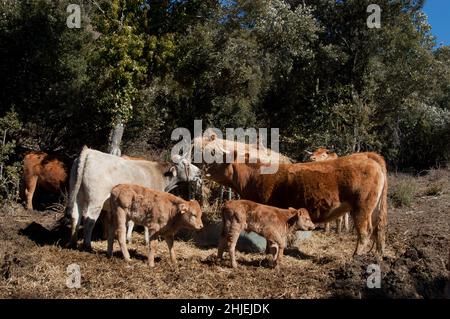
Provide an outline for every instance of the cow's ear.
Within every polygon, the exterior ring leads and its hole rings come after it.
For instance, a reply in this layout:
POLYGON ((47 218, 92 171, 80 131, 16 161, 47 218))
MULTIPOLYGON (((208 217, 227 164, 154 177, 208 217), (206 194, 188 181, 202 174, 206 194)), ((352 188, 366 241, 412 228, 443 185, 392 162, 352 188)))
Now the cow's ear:
POLYGON ((187 212, 188 210, 188 208, 186 204, 184 203, 182 203, 178 205, 179 210, 181 214, 183 214, 187 212))
POLYGON ((176 177, 177 175, 176 167, 174 166, 172 166, 168 171, 164 173, 164 176, 169 177, 176 177))

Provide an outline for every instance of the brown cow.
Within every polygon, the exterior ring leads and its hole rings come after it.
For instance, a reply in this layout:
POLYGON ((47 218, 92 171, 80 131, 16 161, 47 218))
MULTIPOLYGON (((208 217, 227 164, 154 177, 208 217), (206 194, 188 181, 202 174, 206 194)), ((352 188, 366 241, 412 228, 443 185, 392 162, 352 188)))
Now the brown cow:
POLYGON ((25 192, 27 209, 33 210, 33 203, 32 205, 33 196, 37 186, 41 187, 51 193, 59 193, 67 186, 68 178, 68 169, 69 165, 68 160, 56 155, 50 155, 44 152, 31 152, 25 155, 23 163, 24 174, 25 192))
POLYGON ((272 174, 261 174, 261 168, 266 164, 260 163, 212 163, 207 169, 207 176, 220 183, 233 188, 242 198, 282 208, 294 207, 298 208, 304 207, 310 212, 313 223, 324 223, 335 219, 345 213, 350 211, 357 233, 358 239, 354 255, 362 254, 369 241, 371 234, 375 240, 378 253, 383 254, 385 246, 385 234, 387 222, 387 175, 384 160, 381 156, 375 153, 360 153, 354 155, 346 156, 330 161, 326 161, 291 164, 279 164, 277 172, 272 174))
POLYGON ((238 238, 240 234, 244 230, 248 232, 253 231, 265 237, 270 246, 273 256, 274 266, 277 266, 282 260, 284 248, 286 247, 287 235, 291 232, 298 230, 311 230, 315 228, 306 209, 302 208, 297 210, 291 207, 288 209, 280 209, 275 207, 260 204, 247 200, 232 200, 225 203, 222 209, 222 213, 223 227, 218 249, 218 258, 222 260, 224 250, 228 249, 230 255, 232 268, 236 268, 237 266, 235 255, 235 249, 238 238))
MULTIPOLYGON (((68 178, 69 176, 68 167, 71 167, 72 163, 69 159, 58 155, 50 155, 44 152, 38 151, 34 151, 26 154, 23 161, 24 180, 25 188, 25 193, 27 209, 33 210, 32 200, 37 186, 38 186, 51 193, 58 193, 64 190, 68 185, 68 178)), ((143 158, 133 157, 124 155, 121 157, 130 160, 144 160, 143 158)))
MULTIPOLYGON (((337 159, 339 157, 336 153, 325 148, 322 147, 317 149, 313 152, 312 153, 307 151, 308 154, 310 154, 310 160, 313 161, 320 161, 337 159)), ((341 233, 342 229, 342 225, 344 225, 344 228, 348 233, 349 229, 349 215, 350 214, 346 213, 344 215, 337 218, 336 221, 336 231, 337 233, 341 233)), ((325 230, 327 233, 330 229, 330 223, 325 223, 325 230)))
POLYGON ((108 255, 112 257, 114 237, 116 230, 121 250, 125 260, 130 262, 130 257, 126 243, 126 224, 127 220, 132 220, 139 225, 146 226, 149 230, 149 240, 150 238, 148 261, 150 267, 154 267, 154 258, 157 247, 158 237, 161 236, 165 239, 169 248, 171 262, 176 263, 176 259, 175 252, 173 248, 174 236, 178 230, 185 228, 199 230, 203 228, 202 219, 201 221, 202 212, 199 204, 196 200, 186 201, 174 195, 160 191, 154 190, 137 185, 125 184, 119 184, 112 189, 110 199, 111 211, 108 216, 109 227, 108 246, 108 255))

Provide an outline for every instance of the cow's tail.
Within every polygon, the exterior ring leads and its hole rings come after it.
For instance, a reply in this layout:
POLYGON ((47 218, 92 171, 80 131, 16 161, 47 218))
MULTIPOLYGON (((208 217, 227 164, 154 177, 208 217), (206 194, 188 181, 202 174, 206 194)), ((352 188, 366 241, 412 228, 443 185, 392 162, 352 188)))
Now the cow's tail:
MULTIPOLYGON (((71 218, 71 214, 82 182, 83 173, 87 155, 87 151, 90 149, 86 146, 84 146, 82 150, 78 159, 78 167, 77 167, 76 172, 75 183, 73 184, 73 188, 70 191, 68 206, 67 212, 69 216, 67 217, 71 218)), ((74 170, 72 169, 71 176, 74 172, 74 170)), ((74 166, 75 164, 77 161, 75 161, 74 166)))
POLYGON ((387 210, 388 206, 387 202, 388 182, 388 177, 386 172, 386 168, 384 168, 384 175, 383 173, 384 181, 383 186, 380 198, 375 211, 378 214, 375 214, 374 229, 373 238, 376 245, 377 252, 382 256, 384 255, 385 247, 386 236, 387 224, 387 210))

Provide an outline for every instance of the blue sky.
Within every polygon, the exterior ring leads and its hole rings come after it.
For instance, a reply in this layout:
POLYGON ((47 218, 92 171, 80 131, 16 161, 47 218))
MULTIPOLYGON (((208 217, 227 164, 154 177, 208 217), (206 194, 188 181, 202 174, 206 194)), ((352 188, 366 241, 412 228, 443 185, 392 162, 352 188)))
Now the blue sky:
POLYGON ((428 21, 432 27, 432 31, 433 35, 437 37, 436 41, 438 46, 442 43, 445 45, 450 45, 450 0, 427 0, 425 4, 424 11, 428 16, 428 21))

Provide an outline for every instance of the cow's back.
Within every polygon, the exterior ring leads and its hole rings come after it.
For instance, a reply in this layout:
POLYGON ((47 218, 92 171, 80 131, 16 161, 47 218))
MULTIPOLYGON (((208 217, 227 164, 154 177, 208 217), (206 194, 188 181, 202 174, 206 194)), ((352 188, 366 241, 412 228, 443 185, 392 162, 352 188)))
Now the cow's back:
POLYGON ((68 160, 65 160, 59 157, 42 152, 30 152, 24 158, 24 178, 26 183, 30 178, 37 177, 37 184, 50 192, 59 192, 68 180, 68 160))
POLYGON ((99 194, 105 195, 110 193, 114 186, 121 184, 135 184, 160 190, 163 190, 165 185, 164 177, 159 163, 140 160, 129 160, 94 150, 89 150, 86 159, 85 167, 83 173, 83 186, 88 193, 95 195, 99 194))
POLYGON ((346 156, 334 160, 318 162, 301 163, 293 164, 280 164, 278 172, 271 175, 259 175, 258 181, 260 184, 256 190, 262 195, 255 201, 265 204, 282 208, 294 207, 297 208, 304 207, 313 212, 323 210, 328 210, 339 203, 346 202, 351 202, 358 197, 361 190, 370 188, 374 180, 384 179, 383 172, 383 168, 376 161, 364 156, 356 157, 346 156))

